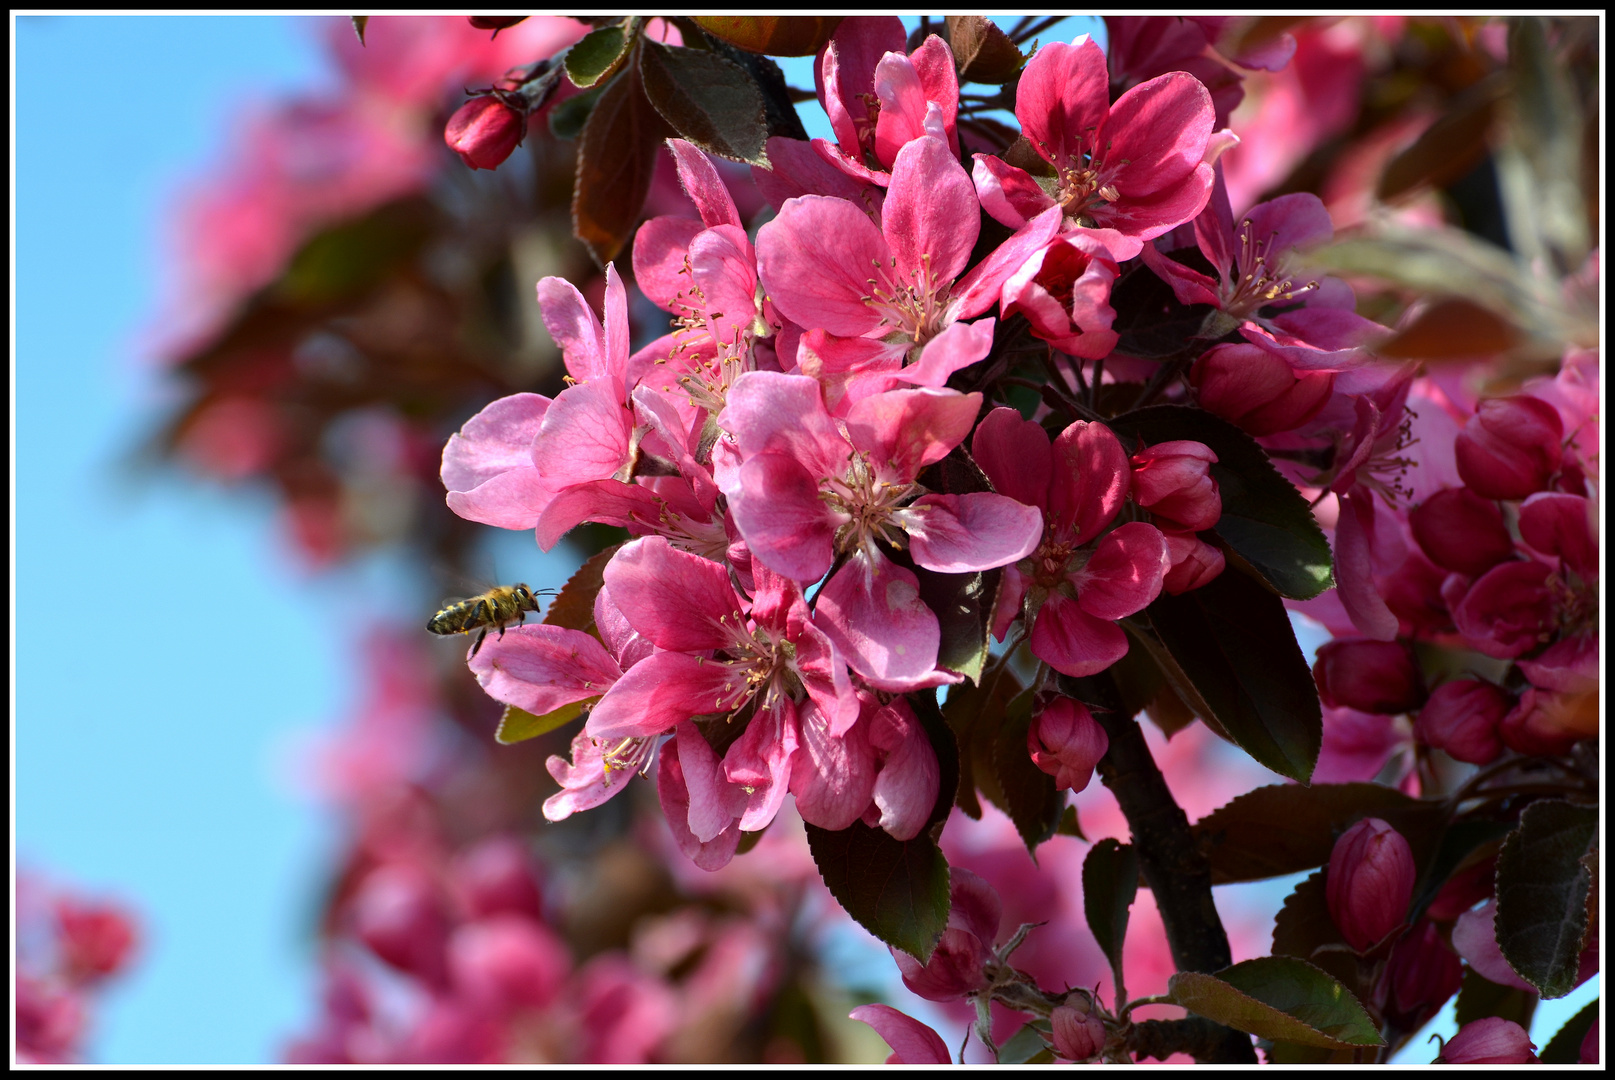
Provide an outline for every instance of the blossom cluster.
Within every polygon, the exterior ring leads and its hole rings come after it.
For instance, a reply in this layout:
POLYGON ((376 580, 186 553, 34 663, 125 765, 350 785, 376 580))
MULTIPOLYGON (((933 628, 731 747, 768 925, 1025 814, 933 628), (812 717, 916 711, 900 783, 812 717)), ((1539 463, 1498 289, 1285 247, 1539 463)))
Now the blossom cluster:
MULTIPOLYGON (((637 288, 675 319, 673 332, 631 351, 626 286, 609 266, 602 320, 566 280, 538 282, 543 320, 563 352, 571 384, 554 398, 522 393, 491 403, 447 443, 442 473, 451 510, 473 521, 534 532, 543 549, 586 520, 624 527, 635 537, 611 556, 594 602, 593 632, 552 625, 517 627, 486 645, 470 664, 490 696, 539 716, 579 701, 591 706, 571 759, 549 765, 564 790, 545 804, 552 821, 605 801, 658 754, 657 789, 680 845, 702 866, 722 866, 746 833, 767 827, 789 792, 807 822, 834 831, 861 819, 903 841, 919 834, 939 794, 936 755, 905 693, 960 682, 961 674, 938 664, 941 624, 920 576, 1002 572, 990 618, 995 636, 1018 635, 1049 668, 1076 677, 1104 670, 1129 651, 1118 621, 1219 575, 1224 556, 1200 536, 1222 512, 1209 447, 1187 439, 1128 449, 1102 421, 1078 420, 1055 431, 948 383, 989 356, 1001 321, 1023 313, 1034 335, 1068 356, 1103 358, 1116 342, 1107 295, 1120 261, 1200 214, 1213 194, 1213 104, 1203 85, 1179 72, 1144 81, 1110 105, 1105 55, 1087 38, 1038 50, 1022 78, 1018 109, 1025 131, 1062 179, 1050 197, 1023 171, 978 153, 973 176, 958 160, 957 83, 949 47, 934 34, 909 54, 896 19, 845 19, 822 57, 824 96, 839 142, 770 140, 771 168, 755 176, 778 212, 750 236, 714 164, 690 143, 668 140, 696 217, 655 217, 639 230, 632 255, 637 288), (977 255, 983 211, 1015 230, 1004 241, 977 255), (964 486, 943 479, 944 460, 959 461, 978 481, 964 486)), ((1080 788, 1098 759, 1093 723, 1051 718, 1034 732, 1038 765, 1080 788)))
POLYGON ((17 874, 16 899, 15 1060, 27 1064, 60 1064, 81 1061, 92 1005, 112 978, 126 969, 135 952, 139 936, 133 915, 122 904, 88 899, 75 892, 49 886, 36 875, 25 871, 17 874))

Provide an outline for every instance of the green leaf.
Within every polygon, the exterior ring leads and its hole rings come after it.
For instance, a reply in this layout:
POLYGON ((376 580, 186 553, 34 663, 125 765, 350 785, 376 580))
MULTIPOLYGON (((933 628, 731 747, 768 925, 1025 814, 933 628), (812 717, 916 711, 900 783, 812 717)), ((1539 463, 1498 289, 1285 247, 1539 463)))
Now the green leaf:
POLYGON ((556 138, 569 141, 579 137, 595 105, 606 87, 601 83, 593 87, 557 103, 549 111, 549 124, 551 132, 556 138))
POLYGON ((544 624, 563 627, 598 635, 594 618, 594 602, 602 586, 604 568, 621 545, 615 545, 592 556, 576 571, 550 603, 543 620, 544 624))
POLYGON ((566 704, 543 716, 537 716, 514 706, 506 706, 495 735, 496 742, 506 745, 521 742, 550 732, 578 718, 585 710, 596 702, 598 697, 566 704))
POLYGON ((1219 487, 1223 513, 1213 531, 1281 595, 1294 599, 1311 599, 1332 586, 1332 558, 1329 544, 1300 491, 1275 468, 1259 444, 1238 427, 1202 409, 1177 405, 1156 405, 1116 417, 1107 423, 1120 435, 1151 445, 1186 438, 1207 444, 1219 458, 1210 470, 1219 487))
POLYGON ((994 737, 993 763, 997 785, 1004 798, 1003 809, 1007 812, 1023 842, 1035 859, 1036 848, 1054 836, 1066 804, 1065 793, 1056 787, 1054 778, 1040 769, 1031 759, 1027 744, 1027 734, 1032 720, 1033 690, 1028 689, 1011 701, 994 737))
POLYGON ((355 32, 362 46, 365 46, 365 32, 370 16, 357 16, 351 16, 351 21, 355 32))
POLYGON ((1595 998, 1574 1015, 1545 1046, 1540 1055, 1540 1063, 1554 1065, 1572 1065, 1580 1062, 1580 1049, 1589 1029, 1598 1018, 1599 1000, 1595 998))
POLYGON ((1355 1062, 1356 1051, 1345 1048, 1334 1049, 1299 1045, 1281 1041, 1264 1045, 1267 1063, 1277 1065, 1351 1064, 1355 1062))
POLYGON ((810 824, 805 825, 811 852, 827 888, 849 915, 878 939, 923 961, 928 961, 945 927, 950 907, 949 865, 926 833, 908 841, 897 841, 884 831, 855 821, 849 828, 834 833, 810 824))
POLYGON ((1529 1030, 1538 999, 1536 994, 1513 987, 1506 987, 1490 982, 1466 965, 1463 970, 1462 979, 1455 1006, 1455 1020, 1460 1027, 1474 1020, 1494 1016, 1512 1021, 1529 1030))
POLYGON ((1369 816, 1385 819, 1407 837, 1417 856, 1430 843, 1429 836, 1444 818, 1441 803, 1422 803, 1392 788, 1368 782, 1306 786, 1275 784, 1245 793, 1197 822, 1192 830, 1210 858, 1213 884, 1256 880, 1309 870, 1327 863, 1338 835, 1358 820, 1369 816))
POLYGON ((1507 838, 1498 857, 1496 933, 1498 943, 1510 966, 1548 998, 1561 997, 1573 990, 1588 926, 1587 901, 1592 876, 1582 860, 1597 842, 1598 810, 1560 800, 1543 800, 1529 805, 1521 815, 1519 828, 1507 838))
POLYGON ((1068 835, 1084 840, 1088 840, 1082 831, 1075 806, 1068 804, 1062 813, 1059 825, 1056 831, 1056 835, 1068 835))
POLYGON ((1324 875, 1321 869, 1301 881, 1285 900, 1275 918, 1271 951, 1273 955, 1286 955, 1310 961, 1316 949, 1322 945, 1337 944, 1343 940, 1328 911, 1324 875))
POLYGON ((749 52, 781 56, 813 56, 828 42, 842 17, 810 16, 695 16, 693 20, 708 33, 749 52))
POLYGON ((616 257, 637 224, 655 172, 658 154, 671 131, 659 113, 646 98, 636 70, 631 66, 606 84, 582 129, 573 188, 572 211, 574 235, 587 246, 592 256, 601 267, 616 257))
POLYGON ((1162 595, 1145 611, 1152 630, 1220 727, 1247 753, 1271 770, 1306 784, 1310 777, 1321 749, 1322 715, 1315 684, 1281 599, 1254 580, 1230 568, 1209 584, 1180 596, 1162 595))
POLYGON ((566 53, 564 62, 567 76, 577 87, 587 89, 616 71, 625 57, 633 36, 630 29, 617 25, 596 29, 574 44, 566 53))
POLYGON ((1294 957, 1272 956, 1245 961, 1212 975, 1182 971, 1169 979, 1169 997, 1184 1008, 1230 1027, 1271 1040, 1325 1048, 1382 1046, 1377 1027, 1356 999, 1342 984, 1320 969, 1294 957))
POLYGON ((1052 1062, 1053 1055, 1049 1047, 1052 1029, 1048 1020, 1035 1020, 1025 1024, 998 1047, 997 1064, 1004 1065, 1039 1064, 1052 1062))
POLYGON ((827 888, 849 915, 878 939, 924 962, 928 961, 946 925, 951 903, 949 866, 935 843, 953 805, 960 770, 952 736, 936 705, 934 693, 910 694, 909 700, 938 757, 940 776, 938 796, 925 829, 908 841, 897 841, 883 830, 856 822, 847 829, 834 832, 809 824, 805 825, 811 853, 827 888))
POLYGON ((1093 845, 1085 858, 1082 870, 1082 887, 1085 916, 1090 930, 1109 962, 1117 984, 1124 985, 1122 955, 1131 906, 1137 894, 1140 868, 1137 852, 1131 845, 1122 844, 1114 838, 1105 838, 1093 845))
POLYGON ((666 46, 646 38, 643 44, 640 71, 648 97, 667 122, 683 137, 713 155, 766 168, 770 167, 765 148, 768 136, 763 95, 743 67, 713 53, 697 49, 666 46))
POLYGON ((314 235, 297 251, 279 282, 273 287, 279 299, 293 304, 313 306, 354 301, 378 286, 422 249, 439 223, 437 212, 422 199, 401 199, 385 204, 359 219, 350 219, 314 235))
POLYGON ((971 819, 980 820, 981 808, 976 794, 978 786, 986 799, 1002 807, 1006 801, 998 785, 993 755, 996 732, 1003 722, 1009 705, 1023 689, 1007 662, 998 662, 984 675, 982 683, 957 685, 950 688, 942 713, 956 740, 960 765, 960 778, 957 795, 957 804, 971 819))

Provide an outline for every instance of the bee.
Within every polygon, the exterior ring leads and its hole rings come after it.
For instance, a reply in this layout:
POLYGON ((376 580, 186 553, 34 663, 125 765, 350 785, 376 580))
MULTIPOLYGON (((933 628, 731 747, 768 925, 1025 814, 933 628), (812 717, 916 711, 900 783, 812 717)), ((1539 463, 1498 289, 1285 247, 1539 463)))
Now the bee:
POLYGON ((524 622, 526 613, 539 611, 538 595, 553 595, 552 590, 531 590, 525 583, 511 586, 500 586, 476 596, 446 605, 433 616, 425 628, 432 633, 444 635, 481 630, 469 655, 476 656, 490 628, 497 627, 501 638, 508 624, 524 622))

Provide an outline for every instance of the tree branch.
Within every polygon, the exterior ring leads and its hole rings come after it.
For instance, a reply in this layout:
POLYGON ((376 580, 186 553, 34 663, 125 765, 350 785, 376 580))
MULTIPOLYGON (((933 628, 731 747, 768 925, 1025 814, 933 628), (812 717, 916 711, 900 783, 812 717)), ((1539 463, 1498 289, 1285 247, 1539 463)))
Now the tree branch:
MULTIPOLYGON (((1128 821, 1144 878, 1154 895, 1177 970, 1212 973, 1233 963, 1227 937, 1212 897, 1210 863, 1194 841, 1186 814, 1177 804, 1149 750, 1139 726, 1122 705, 1113 680, 1107 675, 1082 679, 1058 678, 1061 692, 1099 707, 1093 713, 1107 734, 1110 746, 1097 767, 1103 783, 1112 791, 1128 821)), ((1224 1034, 1204 1056, 1197 1052, 1196 1060, 1229 1063, 1255 1063, 1255 1052, 1247 1035, 1215 1024, 1224 1034)))

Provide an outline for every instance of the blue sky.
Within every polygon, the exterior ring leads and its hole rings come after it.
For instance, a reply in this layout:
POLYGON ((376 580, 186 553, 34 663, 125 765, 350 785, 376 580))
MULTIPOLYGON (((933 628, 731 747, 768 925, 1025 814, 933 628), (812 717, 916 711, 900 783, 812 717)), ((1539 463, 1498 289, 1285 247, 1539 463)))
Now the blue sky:
MULTIPOLYGON (((423 605, 397 567, 378 560, 338 575, 308 576, 282 551, 268 498, 172 476, 135 480, 116 467, 161 411, 162 387, 138 347, 157 309, 165 224, 180 182, 195 177, 221 152, 234 108, 325 83, 324 61, 305 21, 283 17, 51 17, 16 20, 15 430, 16 508, 14 823, 17 862, 67 884, 129 900, 145 920, 143 953, 95 1012, 89 1060, 122 1063, 274 1062, 284 1039, 309 1023, 317 1001, 310 933, 322 871, 339 842, 330 820, 288 784, 286 759, 295 734, 333 723, 357 691, 345 665, 354 609, 410 614, 423 605)), ((1596 981, 1565 1004, 1550 1003, 1539 1013, 1538 1044, 1596 988, 1596 981)), ((499 545, 499 566, 530 558, 531 545, 499 545)), ((811 70, 794 61, 790 81, 811 87, 811 70)))

